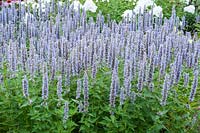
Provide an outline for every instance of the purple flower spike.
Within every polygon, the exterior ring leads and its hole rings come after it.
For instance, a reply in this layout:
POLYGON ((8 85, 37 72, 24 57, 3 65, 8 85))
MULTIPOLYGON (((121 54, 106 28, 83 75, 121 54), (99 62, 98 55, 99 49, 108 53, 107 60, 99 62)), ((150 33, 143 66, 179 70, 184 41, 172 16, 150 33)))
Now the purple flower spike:
POLYGON ((64 123, 66 123, 67 119, 68 121, 69 113, 69 103, 67 102, 65 102, 64 109, 63 122, 64 123))
POLYGON ((190 102, 194 101, 194 96, 195 98, 196 91, 198 84, 198 74, 199 74, 197 69, 194 73, 194 78, 191 90, 189 98, 190 102))
POLYGON ((84 112, 88 112, 89 102, 89 93, 88 80, 88 76, 86 71, 85 70, 83 83, 84 93, 84 112))
POLYGON ((62 76, 60 76, 58 77, 57 88, 57 95, 59 99, 62 99, 62 76))
POLYGON ((48 80, 48 73, 45 69, 44 71, 45 71, 43 75, 43 79, 42 90, 42 98, 43 100, 47 100, 48 98, 49 85, 48 80))
POLYGON ((29 97, 29 87, 28 89, 29 85, 28 87, 28 81, 26 76, 25 75, 22 81, 23 90, 23 94, 26 99, 27 98, 29 97))
POLYGON ((169 75, 166 75, 165 78, 162 91, 162 96, 161 105, 164 106, 166 105, 167 97, 168 97, 169 83, 169 75))
POLYGON ((77 81, 77 86, 76 95, 76 99, 79 99, 80 97, 82 88, 81 81, 79 78, 77 81))

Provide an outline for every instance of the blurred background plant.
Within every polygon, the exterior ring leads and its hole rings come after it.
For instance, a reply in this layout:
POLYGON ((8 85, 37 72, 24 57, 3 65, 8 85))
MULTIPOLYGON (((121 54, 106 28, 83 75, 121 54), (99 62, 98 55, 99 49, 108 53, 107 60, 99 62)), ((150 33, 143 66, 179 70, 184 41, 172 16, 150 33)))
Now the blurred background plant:
MULTIPOLYGON (((104 16, 106 21, 109 13, 109 19, 116 20, 114 21, 119 22, 121 21, 123 17, 126 17, 129 13, 129 17, 131 15, 132 11, 133 10, 137 15, 139 8, 143 9, 146 5, 150 10, 151 6, 156 6, 155 10, 153 9, 154 13, 155 11, 155 16, 158 16, 159 12, 163 12, 163 17, 169 18, 170 17, 172 12, 172 8, 175 7, 177 16, 181 19, 184 15, 187 22, 186 21, 186 26, 184 30, 185 31, 195 33, 193 32, 198 32, 199 35, 199 28, 198 23, 200 19, 197 19, 199 14, 200 14, 200 0, 69 0, 74 6, 87 9, 88 18, 92 16, 95 21, 98 13, 101 12, 104 16)), ((27 5, 31 5, 34 10, 39 8, 38 0, 28 0, 24 1, 21 3, 27 5)), ((12 3, 17 3, 20 1, 18 0, 4 0, 0 0, 2 5, 8 6, 12 3)), ((64 3, 68 1, 64 0, 54 0, 56 2, 62 5, 64 3)), ((46 4, 44 3, 50 3, 52 0, 41 0, 44 5, 46 4)), ((46 6, 41 6, 44 7, 46 6)))
MULTIPOLYGON (((105 0, 96 0, 98 1, 94 1, 97 7, 98 7, 96 12, 95 13, 89 12, 88 11, 89 17, 91 16, 95 18, 93 19, 96 19, 96 15, 100 10, 105 17, 106 17, 108 13, 110 15, 110 19, 115 20, 117 22, 121 21, 122 20, 122 16, 120 16, 124 13, 123 12, 129 9, 133 9, 135 7, 136 3, 139 0, 107 0, 109 1, 105 0)), ((87 0, 80 0, 81 3, 84 4, 84 2, 87 0)))
MULTIPOLYGON (((117 21, 115 22, 120 22, 124 16, 126 16, 129 12, 129 17, 131 14, 131 10, 135 11, 137 13, 138 8, 144 9, 143 8, 143 6, 149 7, 149 9, 150 9, 152 5, 158 7, 160 7, 154 10, 154 12, 158 12, 162 11, 163 15, 163 17, 169 18, 170 17, 172 12, 172 8, 175 7, 177 16, 181 19, 184 15, 185 16, 186 22, 186 26, 184 30, 186 32, 193 32, 191 33, 198 32, 199 35, 199 28, 198 23, 200 20, 198 19, 199 20, 196 19, 198 16, 200 12, 200 0, 95 0, 97 1, 92 1, 96 4, 97 8, 96 12, 94 12, 88 11, 88 17, 92 17, 96 20, 96 14, 101 11, 102 13, 105 17, 105 19, 108 13, 110 15, 110 19, 117 21)), ((84 4, 87 0, 80 0, 80 4, 84 4)))
POLYGON ((198 32, 199 36, 200 35, 199 28, 198 24, 200 20, 199 18, 200 8, 200 0, 168 0, 170 1, 162 0, 155 0, 155 3, 163 8, 163 16, 169 18, 171 16, 171 12, 173 7, 174 6, 176 10, 176 15, 180 18, 182 18, 182 16, 185 16, 186 22, 186 26, 184 30, 185 31, 195 33, 193 32, 198 32))

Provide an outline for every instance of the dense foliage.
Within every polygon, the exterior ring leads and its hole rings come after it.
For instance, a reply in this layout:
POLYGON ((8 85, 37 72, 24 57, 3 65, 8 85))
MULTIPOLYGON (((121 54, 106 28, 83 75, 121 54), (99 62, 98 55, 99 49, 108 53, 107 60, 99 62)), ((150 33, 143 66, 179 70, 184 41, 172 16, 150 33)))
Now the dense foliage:
MULTIPOLYGON (((191 32, 195 33, 193 32, 198 32, 199 35, 199 31, 195 28, 197 27, 195 26, 197 22, 196 18, 197 18, 200 12, 198 11, 197 10, 195 14, 194 14, 186 12, 183 11, 184 7, 188 4, 184 3, 184 0, 173 0, 167 1, 159 0, 155 0, 155 1, 158 5, 162 6, 163 10, 163 13, 164 17, 170 18, 168 17, 170 17, 172 12, 171 13, 171 8, 172 10, 173 6, 175 7, 177 16, 179 16, 180 20, 182 20, 182 17, 185 16, 187 22, 186 26, 187 25, 184 30, 187 31, 191 32)), ((195 0, 194 2, 190 2, 190 4, 194 4, 195 3, 196 5, 195 0)), ((198 8, 198 3, 196 7, 198 8)))
MULTIPOLYGON (((96 3, 97 7, 98 7, 96 13, 88 12, 88 16, 93 16, 91 17, 96 18, 96 15, 99 12, 102 12, 102 16, 103 14, 107 19, 107 15, 109 14, 111 19, 114 20, 116 20, 118 22, 122 20, 122 15, 125 10, 129 9, 133 9, 136 4, 136 1, 138 0, 135 0, 135 2, 127 0, 109 0, 109 2, 103 2, 100 0, 97 2, 96 3)), ((85 1, 86 0, 81 0, 81 3, 84 3, 85 1)))
POLYGON ((144 9, 143 14, 133 15, 130 22, 128 17, 118 23, 110 19, 105 24, 105 18, 101 13, 96 16, 96 21, 91 18, 88 19, 86 12, 82 10, 75 11, 68 3, 61 5, 54 3, 47 3, 44 12, 41 7, 37 10, 33 10, 20 4, 16 7, 14 4, 9 7, 2 7, 0 14, 0 106, 0 132, 101 132, 174 132, 198 132, 200 123, 200 96, 198 80, 199 76, 200 40, 198 40, 197 35, 192 36, 189 32, 183 33, 185 20, 181 26, 179 19, 176 15, 175 9, 173 9, 171 17, 163 19, 163 16, 158 17, 152 16, 152 10, 148 11, 144 9))

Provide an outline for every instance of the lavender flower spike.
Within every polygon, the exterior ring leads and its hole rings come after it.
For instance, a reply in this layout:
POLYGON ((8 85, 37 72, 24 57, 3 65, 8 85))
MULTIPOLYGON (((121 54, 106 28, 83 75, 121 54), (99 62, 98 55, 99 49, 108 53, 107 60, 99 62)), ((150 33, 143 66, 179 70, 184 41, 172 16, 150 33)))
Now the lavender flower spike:
POLYGON ((27 98, 29 97, 29 90, 28 85, 28 81, 26 76, 25 75, 23 81, 22 79, 23 92, 24 97, 27 98))
POLYGON ((48 74, 46 71, 43 75, 43 79, 42 92, 42 98, 43 100, 47 100, 48 98, 48 88, 49 90, 48 85, 48 74))
POLYGON ((82 101, 79 101, 78 108, 79 112, 83 112, 83 105, 82 101))
POLYGON ((139 92, 141 92, 143 88, 143 83, 144 69, 144 63, 141 63, 141 67, 139 71, 139 72, 138 76, 139 74, 138 78, 138 82, 137 87, 139 92))
POLYGON ((59 99, 62 99, 62 76, 60 76, 58 77, 57 88, 57 95, 59 99))
POLYGON ((30 104, 32 103, 32 101, 29 97, 29 87, 28 80, 25 74, 23 81, 22 79, 23 93, 24 97, 27 98, 30 104))
POLYGON ((88 81, 88 76, 86 71, 85 71, 83 84, 84 92, 84 112, 88 112, 89 102, 89 94, 88 81))
POLYGON ((198 70, 195 70, 194 75, 193 85, 192 86, 189 98, 190 102, 194 101, 194 96, 195 98, 196 91, 198 84, 198 70))
POLYGON ((154 83, 152 81, 149 85, 149 89, 152 93, 154 90, 154 83))
POLYGON ((161 105, 164 106, 166 105, 167 97, 168 97, 169 83, 169 75, 166 75, 165 78, 163 86, 162 95, 161 105))
MULTIPOLYGON (((117 80, 116 75, 117 77, 116 69, 114 69, 112 75, 112 79, 110 89, 110 95, 109 99, 110 103, 110 107, 113 108, 115 107, 116 95, 116 78, 117 80)), ((112 111, 111 113, 113 113, 112 111)))
POLYGON ((77 81, 77 86, 76 95, 76 99, 79 99, 81 94, 82 85, 81 84, 81 80, 79 78, 77 81))
POLYGON ((184 87, 186 88, 188 86, 189 80, 189 73, 184 73, 184 87))
POLYGON ((66 122, 69 116, 69 104, 70 103, 66 102, 65 101, 64 110, 63 123, 67 123, 66 122))
POLYGON ((123 105, 125 100, 125 89, 122 87, 120 91, 120 105, 123 105))

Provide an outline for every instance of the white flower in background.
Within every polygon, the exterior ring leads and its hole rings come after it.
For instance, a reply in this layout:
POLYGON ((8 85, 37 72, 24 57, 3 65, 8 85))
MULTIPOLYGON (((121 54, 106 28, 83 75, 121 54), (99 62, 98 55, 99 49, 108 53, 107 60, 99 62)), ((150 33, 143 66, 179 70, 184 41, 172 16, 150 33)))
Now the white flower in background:
POLYGON ((123 18, 125 18, 129 16, 129 18, 132 17, 133 13, 133 10, 128 10, 124 11, 124 13, 122 15, 123 18))
POLYGON ((80 6, 80 10, 83 6, 78 0, 76 0, 72 2, 71 7, 73 6, 74 8, 74 10, 78 11, 78 10, 80 6))
POLYGON ((180 20, 179 25, 182 26, 183 24, 182 20, 181 22, 180 20))
MULTIPOLYGON (((34 9, 35 9, 37 2, 34 1, 36 0, 27 0, 25 1, 16 1, 15 3, 27 6, 32 6, 32 4, 34 9)), ((38 6, 39 8, 39 3, 38 6)))
POLYGON ((34 16, 30 13, 26 13, 24 17, 23 18, 23 22, 26 23, 27 23, 28 19, 28 16, 30 18, 34 18, 34 16))
MULTIPOLYGON (((105 2, 109 2, 109 0, 101 0, 99 1, 105 2)), ((97 3, 99 0, 96 0, 97 3)))
POLYGON ((141 9, 141 13, 142 11, 143 13, 144 7, 153 6, 153 5, 156 6, 156 4, 152 1, 154 0, 139 0, 136 4, 135 9, 134 7, 134 11, 137 15, 138 14, 140 9, 141 9))
POLYGON ((33 9, 38 9, 39 8, 39 4, 37 3, 32 3, 31 5, 33 9))
POLYGON ((92 12, 96 12, 97 8, 97 7, 93 1, 91 0, 86 0, 83 6, 83 7, 87 12, 88 10, 92 12))
MULTIPOLYGON (((139 0, 136 5, 134 9, 133 8, 134 13, 138 14, 141 9, 141 13, 143 13, 144 7, 146 8, 150 6, 153 6, 153 14, 158 17, 160 16, 160 13, 162 13, 162 7, 156 5, 153 0, 139 0)), ((127 17, 128 13, 130 18, 131 15, 132 17, 132 10, 127 10, 123 13, 122 17, 127 17)))
MULTIPOLYGON (((36 10, 40 8, 40 4, 35 2, 30 4, 33 9, 36 10)), ((45 3, 41 3, 41 6, 42 12, 45 12, 45 3)))
MULTIPOLYGON (((22 1, 21 0, 21 5, 27 5, 26 2, 22 1)), ((19 3, 20 3, 20 2, 19 1, 19 3)))
POLYGON ((52 1, 50 0, 42 0, 43 3, 50 3, 52 1))
POLYGON ((135 2, 137 0, 127 0, 125 1, 131 2, 135 2))
POLYGON ((153 9, 153 15, 157 16, 158 18, 160 15, 161 12, 162 14, 162 7, 158 6, 155 6, 153 9))
POLYGON ((35 0, 27 0, 26 3, 29 4, 35 3, 35 0))
POLYGON ((194 5, 190 5, 186 7, 185 6, 184 11, 186 12, 193 13, 191 14, 195 13, 195 9, 194 5))
MULTIPOLYGON (((41 3, 39 2, 44 3, 49 3, 53 0, 38 0, 38 3, 41 3)), ((31 0, 33 2, 35 2, 35 0, 31 0)), ((30 0, 28 0, 26 0, 28 1, 30 0)))
MULTIPOLYGON (((109 2, 109 0, 102 0, 102 2, 109 2)), ((97 0, 97 1, 98 1, 99 0, 97 0)))
POLYGON ((64 5, 64 2, 60 1, 57 3, 62 6, 64 5))
POLYGON ((27 23, 28 18, 29 14, 27 12, 23 18, 23 22, 26 23, 27 23))

